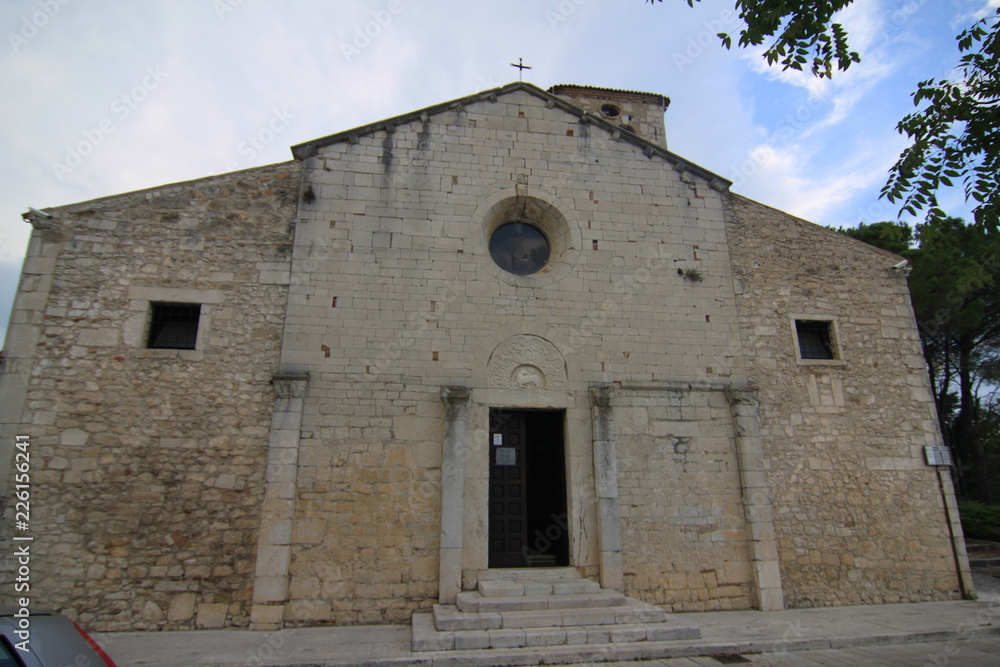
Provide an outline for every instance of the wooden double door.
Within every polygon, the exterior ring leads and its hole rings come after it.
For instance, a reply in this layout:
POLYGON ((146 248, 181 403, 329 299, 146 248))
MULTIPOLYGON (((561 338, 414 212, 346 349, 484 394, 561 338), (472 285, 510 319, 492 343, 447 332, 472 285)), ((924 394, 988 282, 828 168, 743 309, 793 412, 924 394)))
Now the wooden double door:
POLYGON ((566 507, 565 456, 563 432, 564 411, 542 410, 513 410, 494 408, 490 410, 489 547, 489 568, 568 565, 568 520, 566 507))

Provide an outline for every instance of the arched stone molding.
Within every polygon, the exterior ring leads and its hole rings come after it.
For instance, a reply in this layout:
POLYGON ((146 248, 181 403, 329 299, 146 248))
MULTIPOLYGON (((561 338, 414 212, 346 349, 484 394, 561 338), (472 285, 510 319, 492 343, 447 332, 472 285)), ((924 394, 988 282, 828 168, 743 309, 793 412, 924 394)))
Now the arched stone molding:
POLYGON ((501 281, 522 287, 543 287, 553 284, 571 272, 581 257, 582 240, 579 222, 572 206, 550 193, 538 187, 524 185, 495 192, 484 199, 474 212, 472 221, 481 227, 481 248, 477 251, 480 267, 501 281), (551 257, 544 271, 529 275, 523 276, 508 273, 495 264, 489 252, 490 233, 501 224, 515 219, 530 223, 542 230, 548 239, 551 247, 551 257))
MULTIPOLYGON (((513 341, 525 338, 539 338, 552 347, 550 353, 559 359, 562 365, 562 371, 558 373, 559 381, 555 384, 549 382, 545 388, 537 387, 533 389, 554 390, 563 393, 570 388, 572 380, 580 377, 579 359, 570 346, 567 337, 554 328, 544 325, 519 322, 513 325, 499 327, 487 335, 479 346, 473 367, 481 374, 475 386, 482 388, 497 389, 530 389, 510 382, 495 383, 491 378, 491 366, 501 365, 501 359, 518 358, 509 356, 508 348, 514 349, 523 344, 513 341)), ((523 364, 534 365, 525 356, 523 364)))
POLYGON ((566 388, 568 384, 565 360, 554 344, 541 336, 520 334, 508 338, 494 348, 487 365, 487 385, 492 388, 537 390, 566 388))

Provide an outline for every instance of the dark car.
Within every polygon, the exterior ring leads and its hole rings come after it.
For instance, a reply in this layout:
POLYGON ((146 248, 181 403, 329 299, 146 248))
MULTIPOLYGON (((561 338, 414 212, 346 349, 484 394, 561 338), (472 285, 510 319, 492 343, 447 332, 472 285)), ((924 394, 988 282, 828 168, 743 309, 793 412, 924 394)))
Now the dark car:
POLYGON ((13 607, 0 607, 0 667, 116 667, 114 662, 100 646, 77 624, 61 614, 42 611, 31 611, 27 615, 24 609, 13 607))

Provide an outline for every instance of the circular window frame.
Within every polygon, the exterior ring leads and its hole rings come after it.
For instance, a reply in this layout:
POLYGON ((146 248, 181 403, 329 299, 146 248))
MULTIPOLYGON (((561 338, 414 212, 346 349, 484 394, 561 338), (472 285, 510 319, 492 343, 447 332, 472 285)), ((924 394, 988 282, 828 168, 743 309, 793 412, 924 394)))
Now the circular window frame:
POLYGON ((622 114, 622 110, 619 105, 611 103, 605 103, 600 106, 600 111, 603 116, 607 118, 614 119, 620 118, 622 114))
POLYGON ((515 190, 504 190, 491 196, 478 207, 474 218, 482 222, 482 251, 479 255, 480 266, 501 281, 518 286, 539 287, 551 284, 561 279, 571 271, 580 257, 581 239, 578 224, 572 224, 563 212, 570 209, 548 193, 536 195, 524 195, 515 190), (494 231, 508 222, 519 222, 530 225, 539 230, 549 243, 549 260, 535 273, 520 275, 508 272, 495 263, 489 251, 489 243, 494 231))

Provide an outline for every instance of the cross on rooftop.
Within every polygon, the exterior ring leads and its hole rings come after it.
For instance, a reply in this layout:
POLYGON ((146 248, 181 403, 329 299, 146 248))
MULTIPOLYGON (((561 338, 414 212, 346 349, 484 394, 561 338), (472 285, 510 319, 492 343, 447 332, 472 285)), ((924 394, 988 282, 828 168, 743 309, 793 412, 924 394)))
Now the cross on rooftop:
POLYGON ((532 67, 523 65, 523 58, 519 58, 519 62, 516 64, 511 62, 511 66, 519 69, 519 81, 522 80, 523 70, 528 69, 532 69, 532 67))

